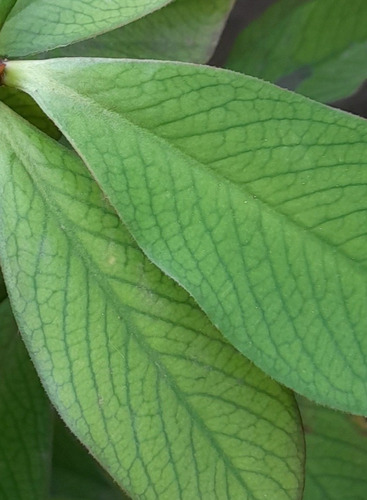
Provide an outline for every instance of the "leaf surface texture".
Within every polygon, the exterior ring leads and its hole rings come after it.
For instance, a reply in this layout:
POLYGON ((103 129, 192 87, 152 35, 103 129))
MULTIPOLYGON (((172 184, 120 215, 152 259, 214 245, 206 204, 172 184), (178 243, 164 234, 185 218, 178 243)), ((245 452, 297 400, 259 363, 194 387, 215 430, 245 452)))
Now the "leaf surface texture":
POLYGON ((133 23, 95 38, 70 46, 57 49, 49 53, 42 54, 42 58, 47 57, 72 57, 76 56, 128 58, 174 60, 203 63, 209 60, 216 46, 229 12, 233 5, 234 0, 213 0, 209 2, 205 0, 176 0, 160 10, 133 23))
POLYGON ((250 77, 212 68, 173 63, 87 59, 61 60, 11 64, 6 81, 29 92, 56 123, 83 158, 105 193, 149 258, 190 292, 212 321, 235 346, 275 379, 316 401, 355 413, 366 413, 367 365, 366 271, 367 129, 365 121, 306 99, 250 77))
POLYGON ((17 0, 7 17, 5 22, 0 32, 0 54, 10 57, 19 57, 36 53, 66 45, 104 33, 136 20, 166 5, 170 0, 117 0, 62 0, 17 0))
POLYGON ((263 499, 265 494, 278 499, 298 499, 302 486, 302 443, 296 408, 291 394, 256 368, 224 340, 185 292, 146 259, 134 242, 77 156, 32 128, 2 105, 0 196, 1 259, 16 316, 40 375, 54 404, 70 428, 124 489, 136 498, 167 500, 200 498, 209 500, 231 498, 263 499))

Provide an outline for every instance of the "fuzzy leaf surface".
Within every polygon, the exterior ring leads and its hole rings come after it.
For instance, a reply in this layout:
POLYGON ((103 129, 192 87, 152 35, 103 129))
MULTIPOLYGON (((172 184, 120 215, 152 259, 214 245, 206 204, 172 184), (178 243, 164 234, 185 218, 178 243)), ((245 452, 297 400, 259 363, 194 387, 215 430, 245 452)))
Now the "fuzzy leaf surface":
POLYGON ((365 121, 246 76, 212 68, 173 63, 86 59, 12 63, 5 80, 28 91, 56 123, 82 157, 148 257, 190 292, 212 321, 237 348, 275 379, 316 401, 355 413, 367 413, 367 319, 365 308, 367 295, 366 216, 367 190, 367 125, 365 121))
POLYGON ((367 2, 363 0, 356 0, 352 2, 348 0, 282 0, 275 3, 258 19, 245 29, 237 39, 226 64, 228 68, 271 81, 319 101, 329 102, 343 98, 353 93, 367 77, 367 2))
POLYGON ((49 402, 20 336, 7 298, 0 302, 0 421, 1 425, 0 442, 0 498, 6 500, 48 500, 49 479, 52 445, 52 414, 49 402))
POLYGON ((303 500, 365 500, 367 488, 367 423, 366 418, 341 413, 314 404, 303 398, 298 399, 305 431, 307 453, 305 490, 303 500))
POLYGON ((61 46, 68 45, 81 40, 87 39, 112 30, 134 21, 151 13, 167 4, 170 0, 110 0, 62 0, 17 0, 9 14, 0 32, 0 54, 9 57, 20 57, 41 52, 61 46))
POLYGON ((184 0, 176 0, 160 10, 133 23, 95 38, 43 54, 42 57, 72 57, 76 56, 128 58, 175 60, 202 63, 207 62, 213 53, 229 13, 233 5, 234 0, 184 0))
POLYGON ((146 259, 76 155, 30 127, 8 109, 1 107, 1 171, 0 249, 4 273, 16 317, 51 399, 68 426, 124 489, 134 498, 167 500, 200 498, 208 500, 234 498, 263 499, 266 494, 278 499, 298 499, 302 486, 302 445, 297 411, 291 394, 255 367, 222 338, 188 295, 146 259))

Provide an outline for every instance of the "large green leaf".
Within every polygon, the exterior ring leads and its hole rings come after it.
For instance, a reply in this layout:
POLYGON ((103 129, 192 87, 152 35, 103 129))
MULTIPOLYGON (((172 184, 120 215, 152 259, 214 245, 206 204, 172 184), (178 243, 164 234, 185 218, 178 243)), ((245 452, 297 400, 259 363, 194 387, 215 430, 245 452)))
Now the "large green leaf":
POLYGON ((305 428, 307 454, 306 465, 306 478, 304 500, 365 500, 367 489, 367 422, 365 418, 348 415, 315 405, 300 397, 299 404, 305 428))
POLYGON ((9 57, 18 57, 36 53, 66 45, 101 34, 127 24, 155 11, 165 5, 172 0, 133 0, 87 0, 62 0, 18 0, 9 14, 0 32, 0 54, 9 57))
POLYGON ((206 62, 211 56, 215 48, 229 12, 235 0, 177 0, 164 8, 130 25, 78 44, 58 49, 49 53, 42 54, 42 57, 82 56, 119 57, 163 59, 197 62, 206 62))
POLYGON ((0 185, 0 249, 4 272, 16 317, 50 397, 67 424, 117 481, 136 498, 167 500, 178 499, 262 499, 267 495, 278 500, 300 498, 302 446, 295 405, 289 392, 267 377, 236 351, 223 339, 188 295, 147 260, 133 241, 76 155, 34 130, 3 105, 1 110, 0 185))
POLYGON ((329 108, 256 79, 218 69, 174 63, 85 59, 65 60, 58 60, 9 63, 7 81, 28 91, 57 124, 81 155, 149 258, 187 289, 229 340, 240 350, 274 378, 317 401, 356 413, 367 413, 367 350, 366 281, 367 125, 363 120, 329 108))
POLYGON ((367 76, 367 2, 363 0, 281 0, 276 2, 257 20, 250 25, 237 39, 227 62, 227 67, 280 84, 319 101, 328 102, 342 98, 354 92, 367 76))
POLYGON ((0 458, 0 497, 5 500, 48 500, 49 477, 51 457, 52 414, 48 400, 39 380, 18 332, 11 310, 9 302, 6 298, 0 304, 0 458))
POLYGON ((128 497, 117 487, 93 458, 75 437, 69 431, 60 418, 55 418, 53 449, 51 493, 51 499, 54 500, 61 498, 77 498, 81 500, 128 500, 128 497))
POLYGON ((60 138, 60 132, 50 119, 49 119, 35 102, 29 95, 16 89, 2 86, 4 87, 0 87, 0 100, 45 133, 56 139, 60 138))

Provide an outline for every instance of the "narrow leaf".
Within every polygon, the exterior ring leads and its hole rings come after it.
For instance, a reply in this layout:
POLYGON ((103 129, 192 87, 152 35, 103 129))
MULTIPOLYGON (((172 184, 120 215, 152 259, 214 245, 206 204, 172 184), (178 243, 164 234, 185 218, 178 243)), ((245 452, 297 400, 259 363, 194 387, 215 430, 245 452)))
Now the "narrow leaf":
POLYGON ((109 472, 133 497, 164 500, 200 498, 204 500, 241 498, 262 499, 267 495, 278 500, 300 498, 302 445, 296 410, 292 397, 286 390, 267 377, 226 343, 187 294, 148 262, 128 234, 79 159, 71 152, 34 130, 6 108, 1 107, 0 186, 0 248, 3 267, 16 316, 42 379, 54 404, 70 428, 109 472))
POLYGON ((303 398, 298 398, 305 429, 307 455, 306 466, 306 478, 304 500, 365 500, 367 488, 367 420, 363 417, 354 416, 340 413, 313 404, 303 398))
POLYGON ((106 0, 102 2, 98 0, 65 0, 61 2, 57 0, 18 0, 8 16, 0 33, 0 54, 10 57, 18 57, 36 53, 66 45, 110 31, 145 16, 167 4, 171 0, 133 0, 106 0))
POLYGON ((226 65, 231 69, 262 78, 323 102, 330 102, 344 97, 354 92, 367 76, 367 2, 360 0, 352 2, 348 0, 281 0, 276 2, 257 20, 244 30, 235 43, 226 65))
POLYGON ((127 26, 75 45, 57 49, 49 53, 42 54, 42 57, 83 56, 102 57, 128 57, 133 58, 175 60, 195 62, 205 62, 209 60, 215 48, 234 0, 213 0, 209 2, 205 0, 177 0, 164 8, 142 19, 127 26))
POLYGON ((367 279, 366 275, 367 125, 363 120, 319 104, 250 77, 212 68, 172 63, 85 59, 43 61, 10 63, 6 80, 30 92, 76 148, 148 257, 189 291, 212 320, 235 346, 271 376, 314 400, 355 413, 367 413, 367 317, 365 313, 367 279))
POLYGON ((55 418, 53 448, 51 495, 51 500, 57 499, 61 497, 94 500, 127 500, 129 499, 108 476, 88 452, 74 436, 70 432, 60 418, 55 418))
POLYGON ((48 495, 50 464, 51 459, 52 415, 48 399, 43 389, 18 332, 11 310, 9 302, 6 298, 0 304, 0 423, 1 427, 0 440, 0 497, 5 500, 48 500, 48 495))

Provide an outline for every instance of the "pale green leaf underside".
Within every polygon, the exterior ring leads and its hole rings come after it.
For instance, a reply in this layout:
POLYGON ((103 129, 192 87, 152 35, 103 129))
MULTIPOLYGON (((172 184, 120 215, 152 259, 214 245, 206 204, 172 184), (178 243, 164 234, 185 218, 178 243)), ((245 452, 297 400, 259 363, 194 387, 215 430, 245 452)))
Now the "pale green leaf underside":
POLYGON ((134 21, 166 5, 171 0, 62 0, 18 0, 9 14, 0 32, 0 55, 11 57, 18 57, 36 53, 66 45, 107 32, 134 21))
POLYGON ((278 500, 299 498, 302 449, 296 412, 291 394, 263 374, 225 342, 185 292, 150 263, 134 243, 82 164, 74 154, 32 129, 3 106, 1 112, 0 224, 2 265, 17 319, 51 399, 69 426, 117 481, 136 498, 167 500, 178 499, 262 499, 267 495, 278 500))
POLYGON ((367 397, 366 235, 367 171, 365 167, 367 126, 364 121, 249 77, 217 69, 174 63, 82 59, 70 60, 10 63, 6 82, 19 86, 31 94, 54 120, 81 155, 149 258, 187 289, 228 339, 240 350, 271 376, 314 400, 356 413, 367 413, 367 397))
POLYGON ((234 0, 177 0, 164 8, 129 25, 80 43, 55 50, 50 53, 43 53, 41 57, 85 56, 92 57, 116 57, 145 58, 199 62, 205 62, 209 60, 216 46, 225 22, 234 0))
POLYGON ((306 464, 306 479, 304 496, 303 500, 365 500, 367 488, 367 422, 365 418, 348 415, 333 411, 323 407, 315 405, 303 398, 299 398, 299 403, 305 430, 307 455, 306 464))
POLYGON ((238 37, 227 62, 228 68, 280 84, 319 101, 328 102, 342 98, 354 92, 367 76, 367 2, 363 0, 289 0, 279 0, 238 37))
POLYGON ((55 500, 61 497, 70 498, 77 498, 81 500, 129 500, 128 496, 122 492, 120 488, 109 478, 106 472, 98 464, 82 445, 71 433, 61 420, 60 418, 55 418, 54 428, 51 489, 50 500, 55 500))
POLYGON ((48 500, 49 474, 52 445, 52 415, 49 402, 18 332, 11 310, 9 302, 6 298, 0 304, 0 423, 1 427, 0 438, 0 499, 5 500, 48 500))

